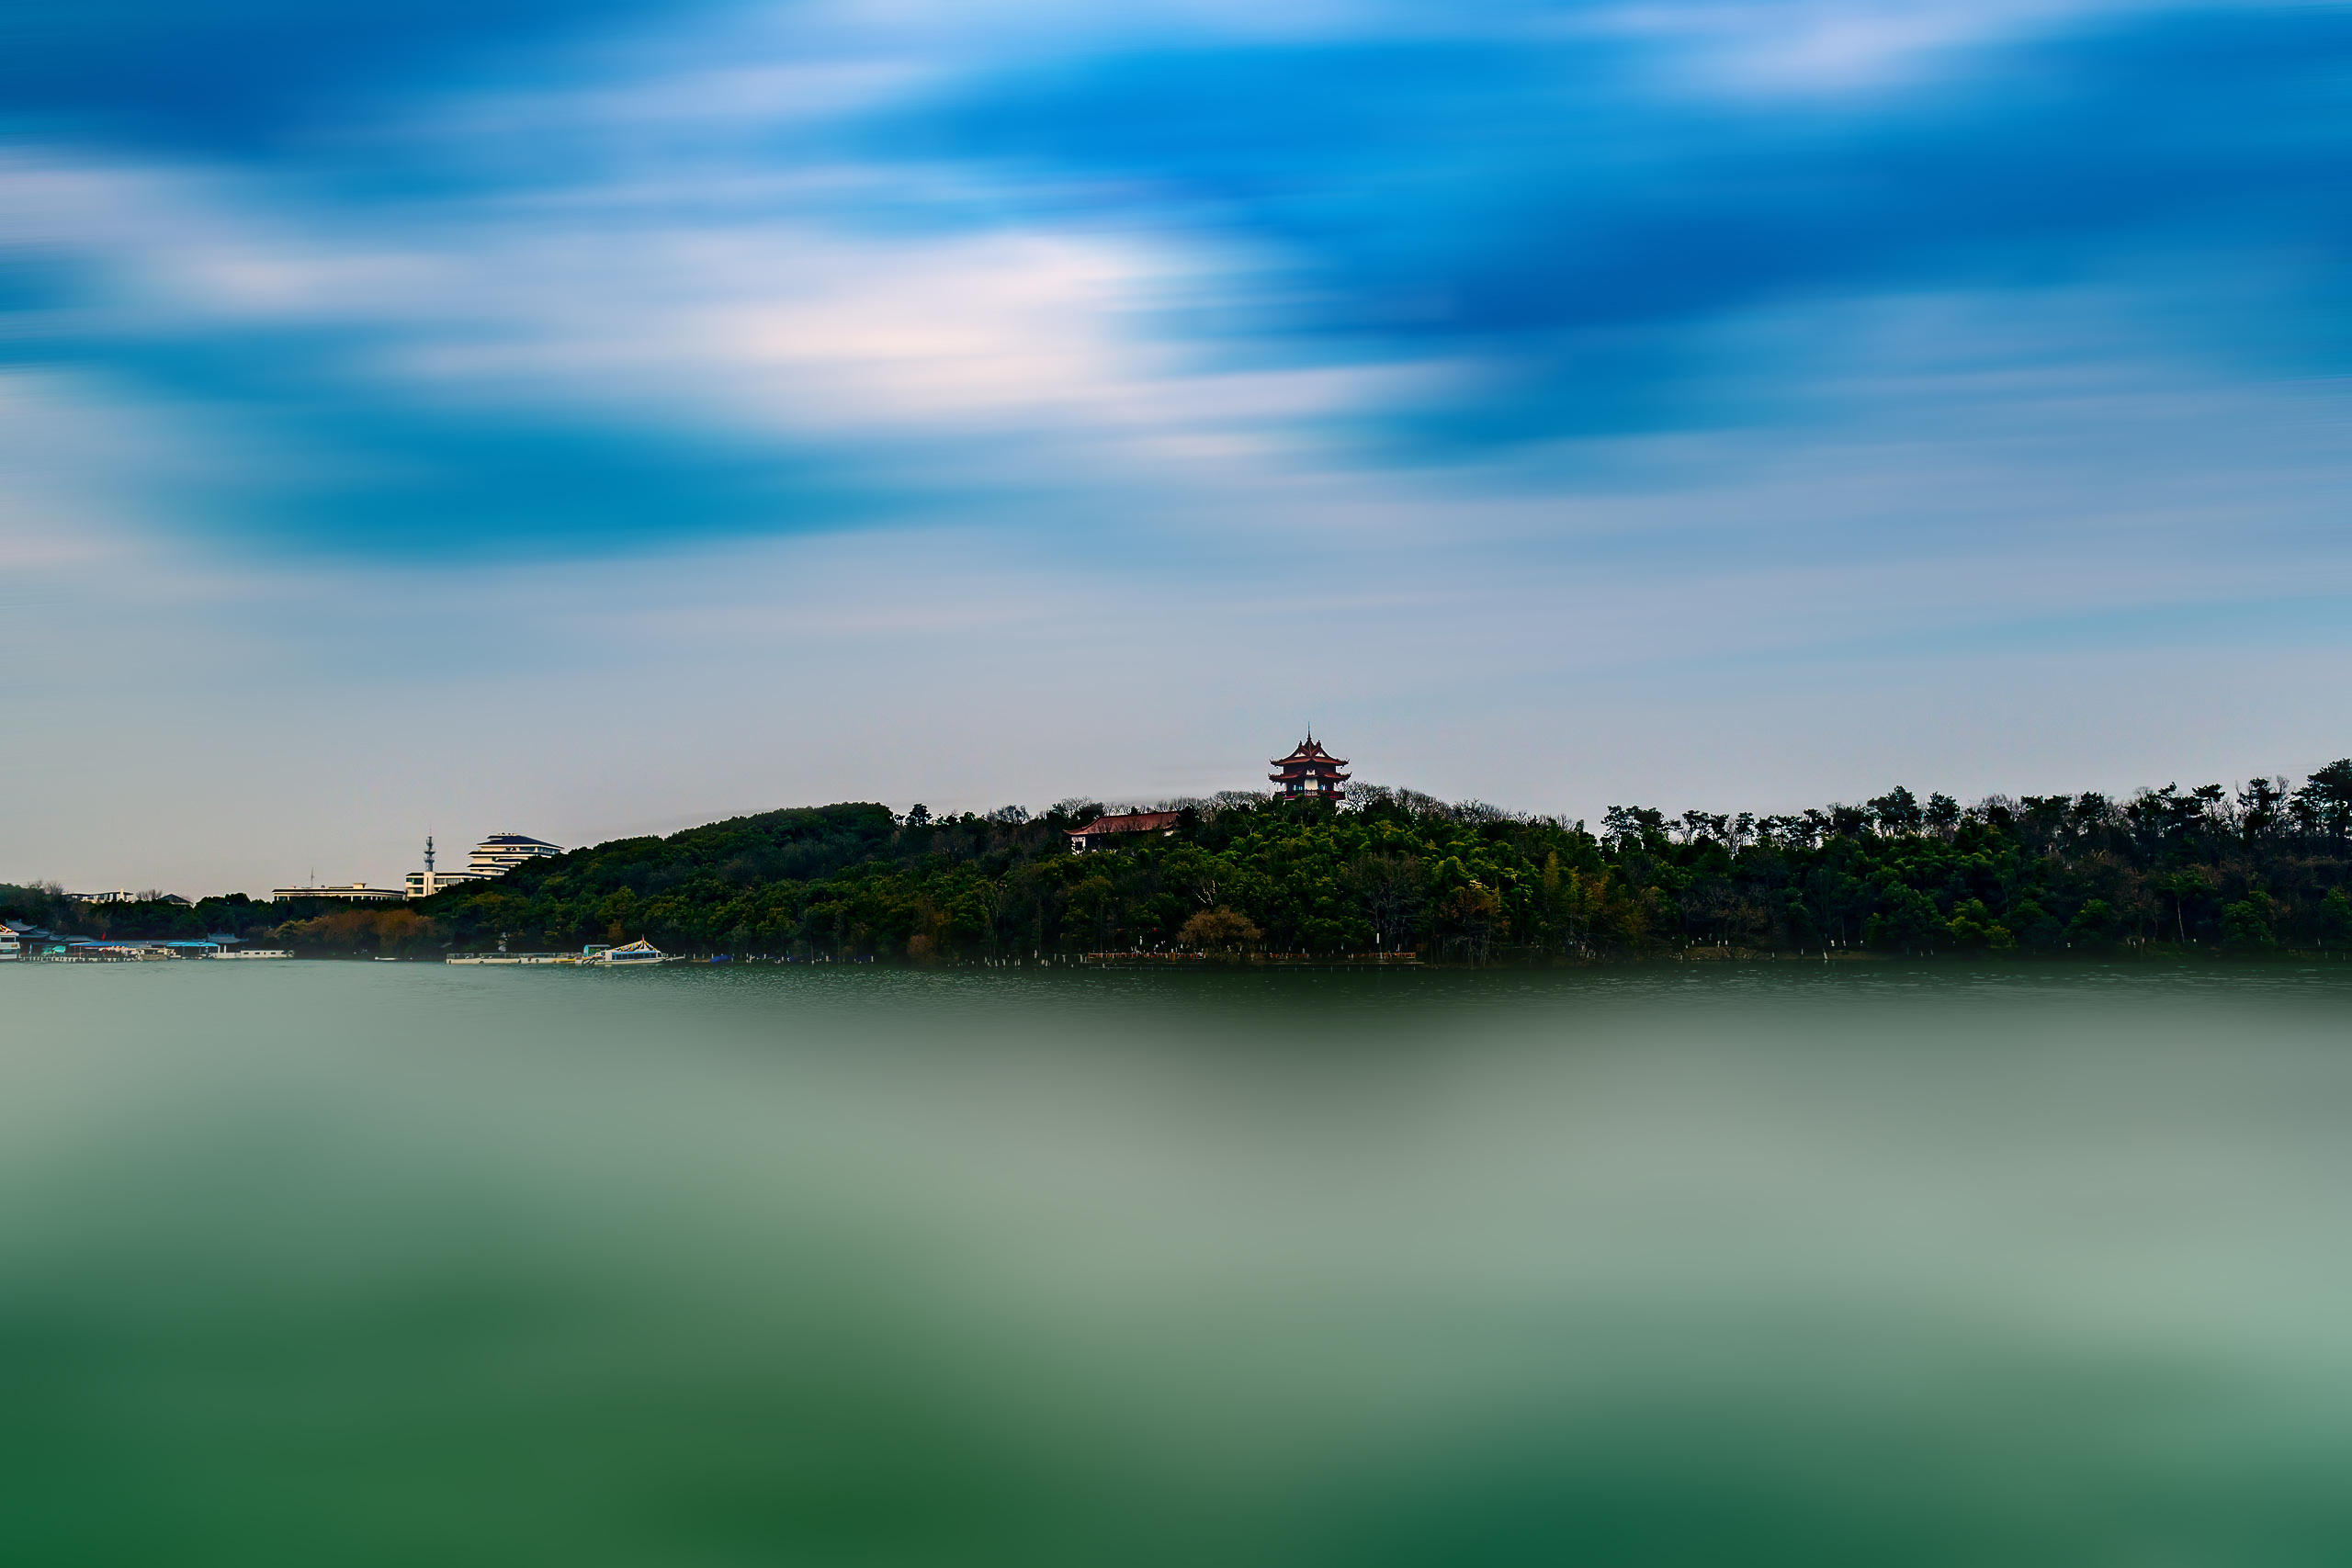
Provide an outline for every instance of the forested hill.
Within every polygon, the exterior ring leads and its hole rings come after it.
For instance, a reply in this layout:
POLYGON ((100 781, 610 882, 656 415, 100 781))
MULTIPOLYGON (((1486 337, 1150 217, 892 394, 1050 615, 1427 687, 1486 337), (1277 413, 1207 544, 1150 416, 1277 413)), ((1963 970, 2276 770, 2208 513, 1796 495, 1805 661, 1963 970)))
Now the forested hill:
POLYGON ((1187 804, 1172 835, 1141 835, 1080 855, 1063 836, 1098 808, 1078 801, 1033 819, 1018 809, 939 819, 868 804, 784 810, 571 852, 395 911, 352 911, 278 928, 295 946, 430 951, 495 944, 553 950, 645 937, 669 951, 939 962, 1160 947, 1331 953, 1408 948, 1437 962, 1535 962, 1665 955, 1692 950, 2136 956, 2335 953, 2352 946, 2352 760, 2303 781, 2147 791, 2121 802, 2097 795, 1992 797, 1971 807, 1900 789, 1863 804, 1763 818, 1612 807, 1599 829, 1378 788, 1361 789, 1344 809, 1233 795, 1187 804))

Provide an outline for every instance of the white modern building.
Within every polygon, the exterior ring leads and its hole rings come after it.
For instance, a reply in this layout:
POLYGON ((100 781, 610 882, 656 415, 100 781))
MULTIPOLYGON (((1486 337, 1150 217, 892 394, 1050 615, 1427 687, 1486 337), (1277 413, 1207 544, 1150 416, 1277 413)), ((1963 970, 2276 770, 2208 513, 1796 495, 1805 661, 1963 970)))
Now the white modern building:
POLYGON ((496 877, 532 859, 564 853, 561 847, 518 833, 499 831, 489 836, 473 850, 468 870, 474 877, 496 877))
POLYGON ((406 874, 406 897, 412 899, 427 897, 450 887, 484 879, 486 874, 471 870, 453 871, 445 873, 436 871, 434 840, 429 834, 424 844, 424 870, 406 874))
POLYGON ((401 901, 405 896, 401 891, 371 887, 360 883, 339 885, 274 888, 270 894, 273 900, 298 898, 329 898, 357 902, 401 901))
POLYGON ((500 832, 489 836, 473 849, 467 869, 442 873, 435 870, 434 842, 430 835, 425 841, 424 870, 406 874, 406 897, 422 898, 450 887, 501 876, 515 866, 534 859, 564 853, 561 847, 518 833, 500 832))

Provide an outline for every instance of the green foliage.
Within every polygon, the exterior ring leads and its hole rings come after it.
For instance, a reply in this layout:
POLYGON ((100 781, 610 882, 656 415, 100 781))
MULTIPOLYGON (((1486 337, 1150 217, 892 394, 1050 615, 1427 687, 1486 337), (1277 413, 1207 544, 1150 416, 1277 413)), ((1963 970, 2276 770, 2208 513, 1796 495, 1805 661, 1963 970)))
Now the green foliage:
POLYGON ((2089 953, 2105 952, 2112 946, 2120 933, 2121 924, 2115 910, 2106 899, 2086 898, 2065 930, 2065 946, 2089 953))
POLYGON ((222 931, 253 941, 294 915, 307 917, 342 907, 334 900, 320 899, 276 904, 254 901, 243 893, 205 898, 192 905, 159 899, 80 904, 51 885, 27 886, 0 885, 0 918, 40 926, 62 933, 116 940, 198 940, 222 931))
POLYGON ((2258 896, 2230 904, 2222 910, 2223 944, 2226 951, 2240 953, 2260 953, 2276 949, 2277 941, 2269 921, 2269 900, 2258 896))
POLYGON ((1952 944, 1962 948, 1978 948, 1996 951, 2006 951, 2017 947, 2016 936, 1981 899, 1972 898, 1955 909, 1946 925, 1946 931, 1952 944))
POLYGON ((1408 950, 1450 963, 1532 963, 1666 955, 1694 947, 1758 953, 1873 949, 1890 954, 2130 954, 2352 951, 2352 761, 2323 768, 2297 790, 2284 781, 2151 790, 2121 802, 2093 794, 1989 799, 1963 810, 1950 796, 1895 788, 1866 804, 1764 817, 1612 807, 1597 836, 1580 824, 1378 788, 1359 789, 1344 808, 1231 795, 1184 809, 1172 834, 1138 834, 1078 855, 1064 835, 1101 808, 1076 797, 1035 819, 1018 808, 953 818, 861 803, 777 811, 570 852, 407 907, 424 922, 391 928, 377 918, 402 911, 209 899, 198 905, 69 906, 52 888, 0 887, 0 913, 93 935, 177 936, 226 929, 322 952, 406 951, 567 948, 646 937, 671 952, 761 953, 806 959, 1000 963, 1132 949, 1318 953, 1408 950))
POLYGON ((2318 922, 2320 941, 2324 947, 2338 951, 2352 946, 2352 900, 2341 886, 2329 891, 2320 904, 2318 922))
POLYGON ((13 920, 22 924, 54 930, 70 929, 75 907, 58 885, 46 883, 28 885, 0 884, 0 919, 13 920))

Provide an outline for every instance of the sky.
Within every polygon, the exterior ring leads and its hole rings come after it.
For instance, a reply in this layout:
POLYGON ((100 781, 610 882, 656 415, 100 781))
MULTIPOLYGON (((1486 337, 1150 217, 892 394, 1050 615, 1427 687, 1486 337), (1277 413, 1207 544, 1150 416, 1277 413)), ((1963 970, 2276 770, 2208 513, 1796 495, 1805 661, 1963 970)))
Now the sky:
POLYGON ((2296 776, 2351 750, 2352 7, 2046 0, 1397 4, 1333 0, 818 0, 770 3, 0 0, 0 879, 209 893, 399 875, 496 829, 581 844, 784 806, 865 798, 944 811, 1250 789, 1309 728, 1367 780, 1596 821, 1611 804, 1780 811, 1909 787, 1974 796, 2296 776))

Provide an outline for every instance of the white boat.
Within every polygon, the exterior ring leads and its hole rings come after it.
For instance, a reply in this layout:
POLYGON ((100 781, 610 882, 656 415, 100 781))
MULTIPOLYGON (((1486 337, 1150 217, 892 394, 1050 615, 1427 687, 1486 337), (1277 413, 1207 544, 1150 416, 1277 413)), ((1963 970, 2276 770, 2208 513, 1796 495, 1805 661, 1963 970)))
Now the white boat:
POLYGON ((233 951, 221 951, 206 956, 214 960, 266 960, 291 959, 294 955, 290 950, 242 949, 233 951))
POLYGON ((594 964, 632 966, 662 964, 670 957, 646 941, 640 940, 626 945, 584 954, 581 962, 594 964))

